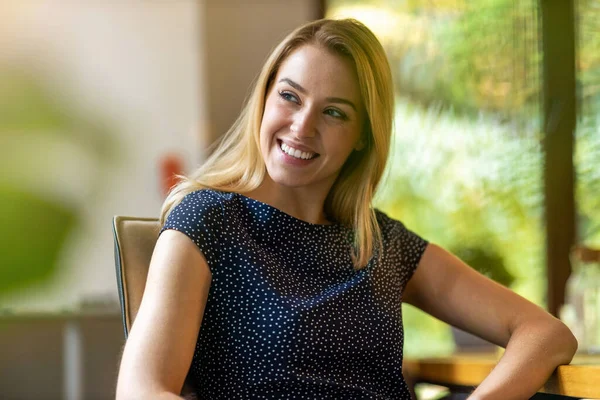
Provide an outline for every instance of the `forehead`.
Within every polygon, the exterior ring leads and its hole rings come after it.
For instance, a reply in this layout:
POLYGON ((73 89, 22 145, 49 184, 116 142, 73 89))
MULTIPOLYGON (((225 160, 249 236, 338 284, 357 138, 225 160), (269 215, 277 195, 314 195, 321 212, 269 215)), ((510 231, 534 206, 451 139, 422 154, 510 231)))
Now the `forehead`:
POLYGON ((334 53, 322 47, 314 45, 303 45, 292 52, 282 63, 278 71, 276 79, 278 81, 284 78, 290 79, 316 95, 321 93, 326 96, 344 97, 359 102, 360 94, 357 77, 354 66, 350 60, 334 53))

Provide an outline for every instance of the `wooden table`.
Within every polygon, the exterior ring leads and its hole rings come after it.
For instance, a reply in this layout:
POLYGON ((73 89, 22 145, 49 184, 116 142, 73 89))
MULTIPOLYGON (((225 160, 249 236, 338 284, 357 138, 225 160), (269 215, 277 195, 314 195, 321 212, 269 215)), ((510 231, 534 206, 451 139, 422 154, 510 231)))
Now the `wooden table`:
MULTIPOLYGON (((479 385, 491 371, 499 360, 500 354, 486 353, 474 353, 472 354, 457 354, 452 356, 436 358, 408 359, 404 360, 404 371, 407 376, 416 383, 424 382, 451 387, 473 387, 479 385)), ((600 399, 600 355, 582 355, 575 355, 571 365, 559 366, 540 391, 544 393, 584 398, 600 399)))

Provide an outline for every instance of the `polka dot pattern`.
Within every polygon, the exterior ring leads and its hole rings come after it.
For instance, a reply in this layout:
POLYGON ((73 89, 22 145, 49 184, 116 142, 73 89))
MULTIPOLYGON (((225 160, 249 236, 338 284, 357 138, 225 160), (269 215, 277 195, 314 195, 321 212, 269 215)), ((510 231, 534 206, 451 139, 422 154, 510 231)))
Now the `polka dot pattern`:
POLYGON ((403 335, 401 304, 404 287, 414 271, 428 243, 405 228, 403 224, 377 211, 377 218, 383 235, 383 253, 375 255, 363 270, 354 271, 351 258, 352 231, 340 224, 318 225, 307 223, 268 205, 238 194, 206 190, 189 193, 171 212, 162 230, 175 229, 189 236, 204 254, 213 277, 190 371, 200 399, 411 399, 402 375, 403 335))

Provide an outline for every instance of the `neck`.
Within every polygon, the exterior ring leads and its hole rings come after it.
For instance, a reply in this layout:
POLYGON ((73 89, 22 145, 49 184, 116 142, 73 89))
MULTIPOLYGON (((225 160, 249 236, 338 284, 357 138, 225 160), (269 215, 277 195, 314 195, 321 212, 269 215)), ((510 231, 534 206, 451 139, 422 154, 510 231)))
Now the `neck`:
POLYGON ((327 218, 324 211, 324 204, 328 191, 322 191, 316 194, 314 190, 305 188, 291 188, 275 183, 267 176, 263 181, 259 187, 244 195, 272 206, 298 219, 315 224, 329 224, 331 223, 327 218))

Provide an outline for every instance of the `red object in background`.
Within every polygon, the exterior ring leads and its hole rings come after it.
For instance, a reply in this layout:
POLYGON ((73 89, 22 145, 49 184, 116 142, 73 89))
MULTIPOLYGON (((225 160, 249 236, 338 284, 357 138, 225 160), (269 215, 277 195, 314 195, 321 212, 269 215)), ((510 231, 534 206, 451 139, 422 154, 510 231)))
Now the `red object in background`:
POLYGON ((181 156, 174 154, 167 154, 161 158, 159 164, 160 186, 163 196, 166 196, 174 185, 178 183, 177 175, 182 175, 184 172, 184 163, 181 156))

